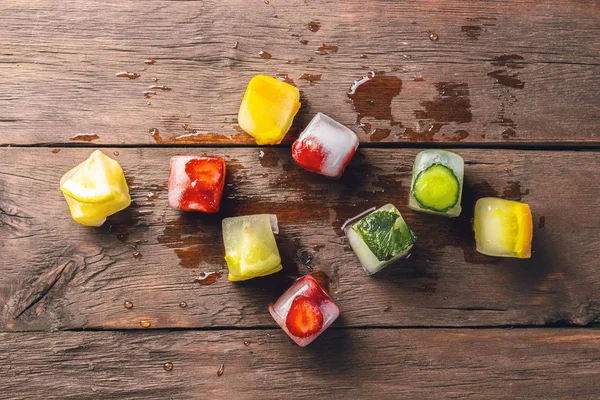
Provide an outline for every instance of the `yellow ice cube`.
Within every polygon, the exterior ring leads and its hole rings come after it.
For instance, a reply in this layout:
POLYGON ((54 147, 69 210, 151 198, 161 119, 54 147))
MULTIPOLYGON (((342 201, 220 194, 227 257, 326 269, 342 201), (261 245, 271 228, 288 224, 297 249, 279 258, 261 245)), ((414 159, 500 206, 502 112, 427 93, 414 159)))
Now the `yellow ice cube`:
POLYGON ((70 210, 73 219, 80 224, 88 226, 101 226, 105 221, 107 216, 111 215, 129 206, 131 202, 129 191, 122 168, 118 162, 110 158, 100 151, 96 149, 89 158, 66 173, 60 180, 60 188, 64 195, 70 210))
POLYGON ((276 273, 282 269, 281 260, 275 240, 274 235, 277 231, 277 220, 275 215, 263 214, 237 217, 226 218, 222 221, 224 245, 226 254, 225 259, 228 265, 230 281, 240 281, 276 273))
POLYGON ((496 198, 483 198, 478 200, 475 207, 474 228, 477 250, 481 253, 491 256, 504 257, 531 258, 531 245, 533 230, 532 215, 528 204, 496 198))
POLYGON ((256 75, 250 80, 241 103, 238 118, 238 122, 241 128, 255 138, 258 145, 280 143, 292 124, 294 117, 301 106, 300 102, 299 91, 296 87, 271 77, 262 75, 256 75))

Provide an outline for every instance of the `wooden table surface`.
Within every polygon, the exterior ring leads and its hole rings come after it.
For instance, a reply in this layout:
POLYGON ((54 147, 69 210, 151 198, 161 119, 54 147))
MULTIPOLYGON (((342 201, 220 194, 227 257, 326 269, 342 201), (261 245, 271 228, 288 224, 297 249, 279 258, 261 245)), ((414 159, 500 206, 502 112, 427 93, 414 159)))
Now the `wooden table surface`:
POLYGON ((333 398, 557 398, 597 399, 600 377, 600 292, 600 38, 600 3, 596 1, 396 1, 206 0, 186 1, 0 0, 0 399, 58 398, 159 399, 333 398), (97 148, 122 163, 134 203, 96 229, 75 224, 57 187, 61 176, 97 148), (395 203, 419 239, 410 258, 374 276, 366 277, 340 228, 344 221, 369 207, 395 203), (277 238, 285 269, 276 275, 239 283, 227 282, 220 226, 223 217, 254 213, 277 213, 281 231, 277 238), (273 321, 266 308, 298 277, 318 270, 328 275, 331 295, 343 311, 337 322, 308 348, 297 347, 273 321), (237 124, 237 110, 248 79, 259 73, 276 76, 299 87, 303 106, 282 145, 260 148, 237 124), (462 216, 453 220, 410 211, 406 205, 413 159, 421 148, 452 148, 466 160, 462 216), (534 218, 533 257, 528 260, 490 258, 475 252, 471 223, 474 202, 485 195, 529 202, 534 218), (175 154, 224 156, 229 171, 221 212, 214 216, 181 213, 167 204, 168 159, 175 154), (319 110, 356 131, 362 144, 343 177, 337 182, 303 171, 291 159, 290 144, 319 110), (196 280, 204 272, 216 272, 214 282, 196 280), (352 84, 366 76, 371 79, 349 95, 352 84))

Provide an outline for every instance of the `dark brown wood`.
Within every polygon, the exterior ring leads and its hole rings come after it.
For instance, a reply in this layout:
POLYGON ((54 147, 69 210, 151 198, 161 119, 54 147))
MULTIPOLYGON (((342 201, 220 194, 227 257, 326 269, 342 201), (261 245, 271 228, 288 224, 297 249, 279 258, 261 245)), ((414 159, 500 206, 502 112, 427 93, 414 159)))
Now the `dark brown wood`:
POLYGON ((103 149, 122 164, 131 188, 133 206, 111 217, 102 228, 85 228, 72 221, 57 185, 62 174, 92 153, 90 149, 62 148, 59 153, 43 148, 0 148, 0 271, 0 326, 5 330, 30 330, 58 328, 91 328, 142 329, 141 321, 149 321, 151 328, 192 327, 254 327, 275 325, 267 311, 268 303, 274 301, 297 276, 313 271, 324 271, 330 278, 332 295, 344 313, 335 326, 457 326, 542 325, 550 323, 588 324, 600 315, 599 227, 600 159, 596 152, 491 150, 456 150, 466 161, 462 217, 453 220, 410 211, 406 205, 412 163, 419 149, 360 149, 339 182, 303 171, 293 162, 289 149, 224 148, 206 149, 103 149), (372 277, 366 277, 340 228, 344 221, 369 207, 395 203, 419 239, 411 258, 372 277), (277 213, 282 233, 277 237, 285 270, 269 277, 238 283, 227 282, 220 226, 222 217, 259 213, 277 213), (470 220, 475 199, 486 196, 498 196, 530 203, 534 219, 533 257, 529 260, 492 258, 476 253, 470 220), (225 157, 229 171, 221 214, 212 217, 173 210, 167 204, 168 160, 174 154, 211 154, 225 157), (224 273, 211 285, 201 285, 195 280, 204 272, 224 273), (129 310, 123 305, 128 300, 134 304, 129 310))
POLYGON ((239 104, 248 79, 258 73, 285 76, 300 88, 304 106, 285 142, 289 144, 315 113, 321 111, 356 130, 363 142, 418 142, 425 141, 500 144, 513 143, 598 145, 598 94, 600 90, 597 30, 600 11, 599 2, 566 0, 474 2, 468 1, 368 2, 358 0, 306 2, 300 1, 154 1, 150 3, 82 0, 58 2, 45 0, 33 3, 10 0, 0 4, 0 86, 0 144, 79 144, 83 143, 145 145, 196 143, 225 145, 253 143, 252 139, 238 128, 236 120, 239 104), (362 87, 357 99, 347 97, 353 82, 367 75, 370 70, 385 75, 362 87))
POLYGON ((597 382, 600 378, 600 331, 591 329, 439 330, 364 330, 347 329, 328 331, 308 348, 298 348, 279 330, 263 330, 204 332, 81 332, 0 334, 0 396, 14 400, 35 398, 62 399, 135 399, 144 398, 279 399, 283 398, 306 399, 323 398, 334 399, 374 397, 378 399, 465 398, 513 399, 518 398, 559 399, 597 399, 597 382), (167 363, 173 364, 170 371, 164 370, 167 363))

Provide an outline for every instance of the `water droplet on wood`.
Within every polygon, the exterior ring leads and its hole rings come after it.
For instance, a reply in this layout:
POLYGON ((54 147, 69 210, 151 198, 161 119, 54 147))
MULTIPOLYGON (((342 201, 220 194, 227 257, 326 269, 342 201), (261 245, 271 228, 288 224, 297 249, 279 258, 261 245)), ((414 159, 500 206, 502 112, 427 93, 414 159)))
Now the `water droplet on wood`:
POLYGON ((56 154, 60 152, 62 150, 60 149, 55 149, 51 151, 53 153, 51 154, 56 154))
POLYGON ((119 156, 120 153, 117 151, 113 151, 113 155, 115 156, 119 156))
POLYGON ((79 141, 83 141, 90 142, 99 139, 99 136, 96 134, 78 134, 80 135, 76 135, 70 138, 70 140, 79 141))
POLYGON ((316 21, 311 21, 310 23, 309 21, 308 27, 309 31, 313 32, 317 32, 320 28, 321 26, 320 22, 316 21))
POLYGON ((436 33, 430 33, 429 35, 429 39, 432 41, 436 41, 440 38, 439 37, 436 33))
POLYGON ((265 59, 269 59, 272 58, 272 55, 268 52, 262 50, 259 52, 259 56, 265 59))
POLYGON ((127 309, 131 309, 133 307, 133 303, 130 301, 125 301, 124 306, 127 309))
POLYGON ((238 49, 239 47, 239 41, 235 41, 234 46, 233 44, 233 49, 238 49))
POLYGON ((219 377, 223 375, 225 368, 224 364, 221 364, 217 372, 217 376, 219 377))
POLYGON ((148 88, 151 90, 155 90, 168 91, 173 90, 169 87, 164 85, 154 85, 148 88))
POLYGON ((318 74, 302 73, 299 78, 300 80, 304 80, 309 82, 312 84, 313 82, 320 81, 321 79, 322 74, 318 74))
POLYGON ((163 369, 166 371, 172 371, 173 369, 173 364, 172 362, 168 362, 163 365, 163 369))
POLYGON ((122 77, 132 79, 137 79, 141 76, 140 74, 123 71, 121 72, 119 72, 115 75, 118 77, 122 77))
POLYGON ((146 328, 150 327, 151 326, 151 322, 148 320, 140 320, 139 324, 140 324, 141 327, 146 328))
POLYGON ((222 274, 221 272, 203 272, 199 277, 194 280, 199 283, 202 286, 210 285, 215 283, 217 280, 222 274))
POLYGON ((155 142, 160 144, 163 143, 163 140, 158 129, 156 128, 151 128, 149 131, 149 132, 155 141, 155 142))
POLYGON ((186 308, 187 306, 187 302, 183 301, 185 302, 180 302, 179 305, 181 308, 186 308))
POLYGON ((150 65, 154 65, 156 62, 156 60, 152 59, 146 59, 148 60, 144 60, 144 64, 150 65))

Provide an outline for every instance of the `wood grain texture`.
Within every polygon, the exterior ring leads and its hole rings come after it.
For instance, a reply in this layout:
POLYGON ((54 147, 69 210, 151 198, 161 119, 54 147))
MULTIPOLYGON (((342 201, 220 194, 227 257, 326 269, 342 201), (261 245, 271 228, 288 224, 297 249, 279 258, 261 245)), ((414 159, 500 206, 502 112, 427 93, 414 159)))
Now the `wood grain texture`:
POLYGON ((330 276, 332 295, 344 313, 335 326, 474 326, 541 325, 551 323, 588 324, 600 316, 599 226, 600 159, 596 152, 480 150, 456 150, 466 161, 462 216, 452 220, 410 211, 406 205, 412 164, 418 149, 360 149, 340 181, 333 181, 301 170, 291 158, 289 149, 222 148, 208 149, 103 149, 122 164, 131 188, 133 206, 111 217, 101 229, 87 228, 73 222, 57 185, 62 174, 88 156, 92 150, 64 148, 55 154, 49 149, 0 148, 0 271, 0 326, 5 330, 45 330, 55 328, 90 328, 141 329, 140 320, 150 321, 151 328, 194 327, 275 327, 266 305, 276 299, 298 275, 321 270, 330 276), (204 272, 226 272, 220 226, 222 217, 259 213, 277 213, 281 231, 277 238, 285 270, 269 277, 238 283, 227 282, 225 274, 213 284, 202 286, 194 280, 204 272), (419 239, 410 258, 372 277, 366 277, 340 228, 344 221, 369 207, 395 203, 419 239), (530 203, 534 219, 533 257, 529 260, 492 258, 476 253, 470 220, 475 199, 486 196, 498 196, 530 203), (179 212, 167 206, 168 159, 174 154, 211 154, 225 157, 229 171, 221 213, 213 217, 179 212), (124 301, 133 301, 133 308, 125 309, 124 301))
POLYGON ((421 142, 426 141, 498 144, 514 143, 598 145, 600 64, 597 32, 600 9, 598 2, 565 0, 472 2, 468 1, 370 1, 316 1, 154 1, 150 2, 73 0, 58 2, 39 0, 23 2, 11 0, 0 3, 0 132, 0 144, 15 145, 85 143, 71 138, 81 135, 95 143, 112 145, 205 144, 248 144, 254 141, 239 129, 236 120, 240 100, 249 78, 258 73, 287 75, 301 89, 304 106, 285 142, 289 144, 315 113, 320 110, 356 131, 363 142, 421 142), (372 109, 357 110, 347 93, 353 83, 369 73, 375 71, 402 82, 398 92, 386 85, 369 89, 367 103, 372 109), (323 43, 338 48, 321 55, 315 53, 323 43), (136 79, 116 76, 120 71, 141 75, 136 79), (160 131, 161 141, 150 135, 152 128, 160 131), (308 30, 310 21, 318 22, 319 29, 308 30), (261 50, 273 55, 268 60, 259 56, 261 50), (434 32, 438 40, 429 39, 434 32))
POLYGON ((441 330, 349 330, 328 330, 308 348, 297 348, 282 331, 261 330, 214 332, 81 332, 0 334, 0 397, 13 400, 37 398, 60 399, 134 399, 145 398, 168 399, 244 399, 259 398, 263 399, 364 398, 369 394, 379 399, 424 398, 533 399, 597 399, 596 383, 600 378, 600 331, 591 329, 441 330), (174 365, 171 371, 165 371, 163 365, 170 362, 174 365), (216 375, 222 364, 225 369, 220 377, 216 375))

